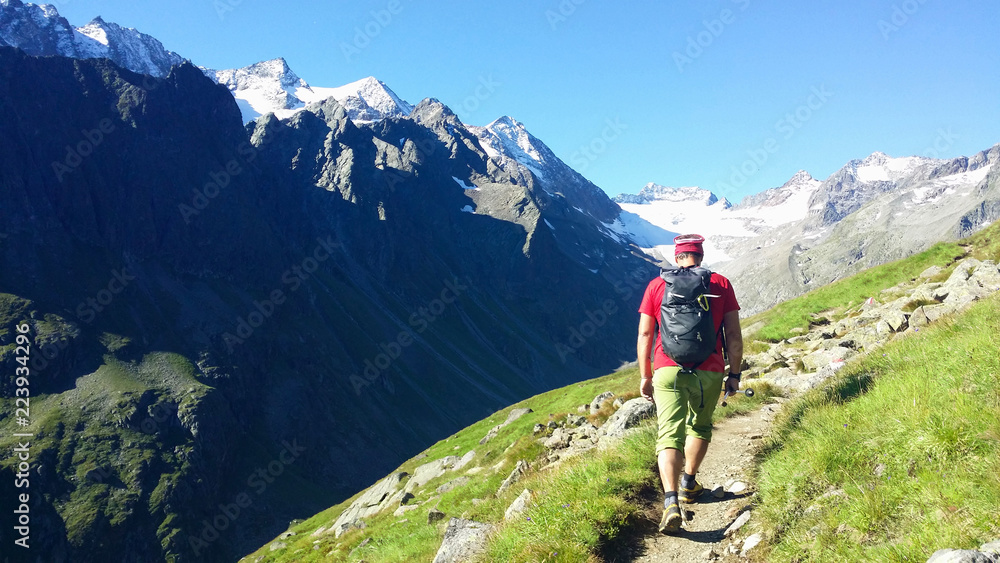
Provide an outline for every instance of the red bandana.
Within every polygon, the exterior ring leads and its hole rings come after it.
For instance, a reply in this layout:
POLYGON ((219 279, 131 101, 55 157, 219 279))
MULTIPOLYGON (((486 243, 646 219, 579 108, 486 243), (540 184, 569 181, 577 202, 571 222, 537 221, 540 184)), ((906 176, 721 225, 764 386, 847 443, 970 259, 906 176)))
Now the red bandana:
POLYGON ((685 252, 689 252, 704 255, 704 252, 702 244, 705 239, 699 235, 690 235, 686 236, 682 235, 677 237, 674 239, 675 249, 675 256, 685 252))

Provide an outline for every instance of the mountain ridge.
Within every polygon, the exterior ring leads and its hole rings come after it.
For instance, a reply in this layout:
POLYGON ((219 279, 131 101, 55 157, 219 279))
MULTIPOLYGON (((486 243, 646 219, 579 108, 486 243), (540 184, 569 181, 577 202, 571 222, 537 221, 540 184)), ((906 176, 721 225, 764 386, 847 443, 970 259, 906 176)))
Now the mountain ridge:
MULTIPOLYGON (((231 558, 283 526, 295 514, 347 496, 425 444, 516 399, 620 364, 635 334, 624 305, 606 304, 622 280, 652 279, 656 269, 628 242, 607 235, 585 204, 548 191, 522 166, 489 159, 473 134, 442 105, 426 101, 409 117, 356 125, 344 107, 331 98, 283 120, 267 115, 246 128, 233 95, 186 62, 161 79, 132 73, 105 59, 38 58, 8 47, 0 48, 3 73, 35 80, 3 80, 0 98, 16 118, 0 123, 4 189, 0 191, 0 218, 6 226, 0 246, 0 332, 2 373, 14 373, 6 337, 18 322, 29 322, 39 348, 59 351, 45 362, 32 405, 39 424, 34 453, 48 471, 35 477, 39 517, 33 528, 55 560, 193 560, 231 558), (283 467, 284 479, 260 492, 247 478, 287 449, 285 441, 305 451, 283 467), (242 493, 252 494, 253 507, 221 529, 204 525, 242 493), (67 148, 90 142, 88 155, 67 160, 67 148), (310 494, 286 494, 293 483, 310 494), (576 342, 580 331, 601 337, 576 342), (52 111, 29 111, 40 102, 52 111)), ((0 424, 14 424, 6 411, 0 424)))

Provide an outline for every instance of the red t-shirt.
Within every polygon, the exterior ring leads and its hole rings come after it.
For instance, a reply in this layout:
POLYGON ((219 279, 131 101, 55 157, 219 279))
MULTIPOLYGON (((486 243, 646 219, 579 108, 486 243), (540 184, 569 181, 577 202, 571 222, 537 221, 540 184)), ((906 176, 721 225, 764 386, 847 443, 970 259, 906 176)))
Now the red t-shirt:
MULTIPOLYGON (((710 289, 712 294, 721 296, 709 298, 715 330, 719 335, 715 352, 700 365, 695 367, 702 370, 717 372, 723 372, 725 368, 725 362, 722 354, 723 346, 723 340, 719 328, 722 324, 725 313, 740 310, 733 288, 728 279, 721 275, 713 272, 710 279, 710 289)), ((661 306, 665 286, 665 282, 662 277, 657 277, 648 284, 638 311, 643 314, 649 315, 655 319, 657 332, 655 341, 653 365, 655 370, 667 366, 677 366, 678 364, 665 354, 662 347, 659 326, 661 306)))

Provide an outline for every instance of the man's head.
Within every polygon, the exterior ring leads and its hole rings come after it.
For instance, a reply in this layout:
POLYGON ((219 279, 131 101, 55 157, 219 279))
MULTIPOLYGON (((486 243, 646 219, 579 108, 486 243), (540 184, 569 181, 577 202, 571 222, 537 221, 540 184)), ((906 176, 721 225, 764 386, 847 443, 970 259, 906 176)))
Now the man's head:
POLYGON ((685 234, 674 238, 675 250, 675 262, 679 267, 700 266, 704 256, 703 244, 705 239, 701 235, 695 234, 685 234))

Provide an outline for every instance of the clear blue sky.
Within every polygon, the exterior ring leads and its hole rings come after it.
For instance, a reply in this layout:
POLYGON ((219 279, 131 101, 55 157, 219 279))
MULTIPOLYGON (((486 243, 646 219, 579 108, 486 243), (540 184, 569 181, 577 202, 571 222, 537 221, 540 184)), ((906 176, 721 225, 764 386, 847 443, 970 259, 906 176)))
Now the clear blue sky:
POLYGON ((177 0, 169 3, 131 0, 64 0, 55 4, 72 25, 82 25, 95 16, 151 34, 174 51, 200 65, 218 69, 239 67, 283 55, 299 77, 316 86, 337 86, 371 75, 380 79, 411 104, 432 96, 452 107, 467 124, 483 125, 504 114, 519 119, 559 156, 612 195, 639 190, 647 181, 673 186, 698 185, 733 200, 780 185, 802 168, 822 180, 849 161, 877 150, 895 156, 928 154, 949 157, 974 154, 1000 141, 1000 9, 990 0, 775 0, 645 1, 615 2, 596 0, 516 0, 504 2, 381 0, 319 2, 246 0, 177 0), (732 176, 741 167, 746 177, 732 176))

